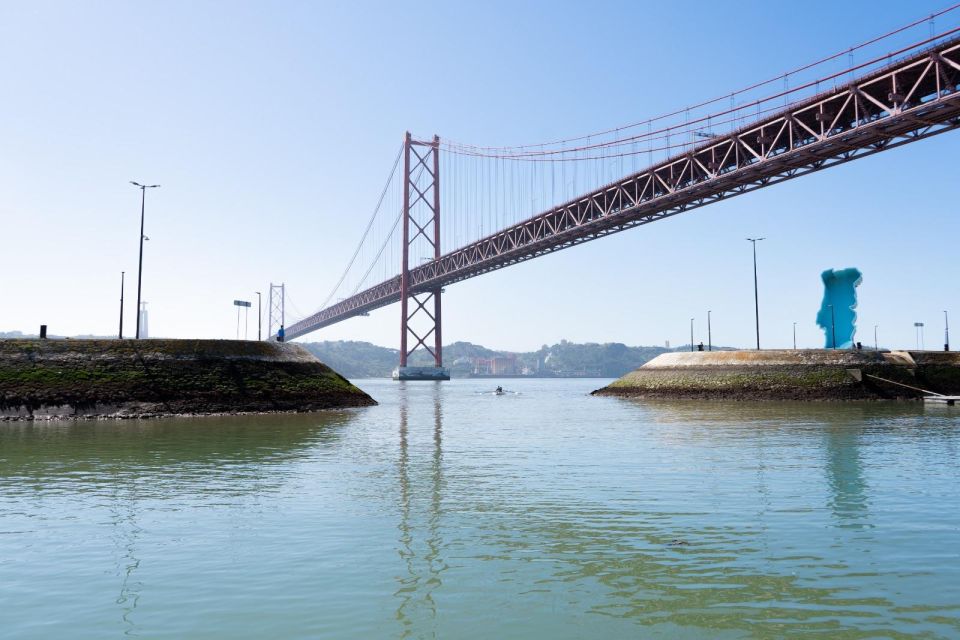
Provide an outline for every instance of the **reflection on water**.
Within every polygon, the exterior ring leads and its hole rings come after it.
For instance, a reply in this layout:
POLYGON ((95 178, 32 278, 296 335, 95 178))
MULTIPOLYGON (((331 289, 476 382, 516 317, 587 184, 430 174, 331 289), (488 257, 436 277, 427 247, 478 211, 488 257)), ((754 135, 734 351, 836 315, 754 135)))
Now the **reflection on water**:
POLYGON ((484 395, 490 382, 402 383, 362 383, 382 404, 365 410, 325 414, 120 423, 0 424, 0 602, 0 625, 24 637, 102 638, 113 635, 266 637, 783 637, 812 634, 827 637, 960 636, 960 469, 957 446, 960 412, 903 404, 837 404, 649 402, 589 397, 590 381, 517 381, 518 396, 484 395))
POLYGON ((141 530, 136 520, 136 496, 126 492, 118 478, 116 485, 116 494, 111 508, 112 516, 111 523, 114 529, 113 537, 117 559, 116 564, 116 575, 121 578, 119 594, 116 599, 116 604, 120 607, 122 620, 125 627, 124 635, 136 635, 133 614, 139 602, 142 584, 135 575, 140 563, 136 550, 137 537, 141 530))
POLYGON ((254 480, 263 465, 279 465, 303 456, 312 446, 334 443, 340 428, 356 415, 348 412, 172 419, 162 420, 8 423, 0 425, 0 442, 3 448, 3 476, 12 490, 51 492, 75 488, 75 479, 83 478, 85 490, 103 490, 112 494, 119 481, 138 491, 213 491, 254 491, 262 487, 254 480))
MULTIPOLYGON (((335 443, 338 429, 356 415, 345 411, 320 414, 118 422, 30 422, 0 424, 0 535, 45 539, 44 543, 57 542, 47 526, 52 518, 80 519, 69 513, 71 505, 104 510, 104 520, 96 523, 112 547, 112 574, 117 580, 113 601, 118 608, 123 635, 138 635, 135 614, 145 585, 139 574, 141 560, 137 545, 144 531, 139 522, 144 511, 156 511, 155 500, 201 500, 222 505, 233 496, 255 497, 282 489, 285 465, 301 458, 313 447, 335 443), (35 509, 26 509, 22 501, 29 501, 35 509)), ((2 563, 4 569, 19 566, 29 574, 29 563, 7 556, 2 563)))
POLYGON ((846 424, 843 428, 831 425, 826 432, 827 477, 832 496, 830 506, 839 526, 869 526, 867 492, 859 451, 861 447, 859 426, 846 424))
POLYGON ((399 497, 401 517, 400 525, 399 554, 406 567, 405 575, 398 577, 399 587, 395 593, 400 601, 396 615, 403 628, 401 637, 419 637, 436 634, 434 622, 437 616, 437 606, 432 593, 442 585, 441 574, 446 567, 441 555, 442 541, 440 534, 442 471, 442 440, 443 434, 440 383, 429 383, 432 387, 432 416, 433 448, 427 476, 422 483, 417 477, 411 481, 410 460, 408 448, 408 433, 411 410, 417 415, 417 407, 411 407, 407 383, 399 383, 399 452, 398 461, 399 497), (426 513, 418 513, 418 504, 426 513), (421 490, 427 495, 420 495, 421 490))

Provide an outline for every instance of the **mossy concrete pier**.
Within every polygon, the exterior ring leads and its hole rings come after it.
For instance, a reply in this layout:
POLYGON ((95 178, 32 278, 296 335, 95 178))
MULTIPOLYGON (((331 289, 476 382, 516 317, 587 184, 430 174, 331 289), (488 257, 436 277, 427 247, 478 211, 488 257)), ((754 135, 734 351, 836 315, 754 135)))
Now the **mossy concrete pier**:
POLYGON ((95 417, 133 418, 175 415, 301 411, 374 405, 372 398, 296 344, 285 343, 217 340, 0 340, 0 419, 25 419, 95 417))
POLYGON ((923 351, 792 350, 683 352, 663 354, 594 394, 657 398, 704 398, 758 400, 839 400, 920 399, 925 395, 922 390, 948 395, 960 394, 960 353, 923 351))

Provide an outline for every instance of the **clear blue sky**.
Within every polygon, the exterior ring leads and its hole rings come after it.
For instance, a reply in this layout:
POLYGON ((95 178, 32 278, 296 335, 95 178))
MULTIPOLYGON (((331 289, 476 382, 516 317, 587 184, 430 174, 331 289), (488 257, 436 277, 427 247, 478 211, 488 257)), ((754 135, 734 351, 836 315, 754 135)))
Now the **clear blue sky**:
MULTIPOLYGON (((127 271, 127 328, 133 326, 140 196, 128 179, 162 184, 148 195, 144 286, 153 336, 234 337, 234 298, 257 299, 252 292, 284 280, 297 307, 308 313, 325 297, 353 250, 405 129, 483 144, 513 144, 564 137, 632 122, 746 85, 869 38, 944 6, 940 2, 812 1, 800 4, 760 2, 592 3, 28 2, 0 4, 0 56, 5 61, 0 116, 0 330, 34 331, 44 322, 57 334, 112 334, 116 329, 120 270, 127 271)), ((444 299, 445 341, 468 340, 496 348, 527 349, 562 340, 639 344, 686 343, 695 316, 698 340, 706 340, 705 311, 712 309, 715 343, 749 346, 753 340, 752 275, 748 236, 767 236, 759 246, 763 346, 789 346, 794 320, 801 346, 821 346, 822 334, 815 326, 823 268, 857 266, 865 275, 860 291, 860 340, 871 342, 874 323, 887 347, 914 346, 913 321, 927 322, 926 345, 942 343, 943 309, 955 311, 960 346, 960 272, 956 186, 960 133, 950 133, 451 286, 444 299)), ((357 339, 397 347, 399 307, 393 306, 313 334, 310 339, 357 339)))

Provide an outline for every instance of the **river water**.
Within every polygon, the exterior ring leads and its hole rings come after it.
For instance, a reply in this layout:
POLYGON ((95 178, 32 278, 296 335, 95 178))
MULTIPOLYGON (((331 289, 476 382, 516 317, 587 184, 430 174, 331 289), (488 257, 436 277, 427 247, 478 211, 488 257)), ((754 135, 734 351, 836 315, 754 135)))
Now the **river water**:
POLYGON ((490 395, 496 381, 456 380, 444 383, 358 382, 381 403, 378 407, 321 414, 180 419, 134 422, 0 423, 0 636, 7 638, 268 638, 599 638, 960 637, 960 410, 905 404, 809 404, 634 401, 586 395, 606 380, 503 380, 517 394, 490 395))

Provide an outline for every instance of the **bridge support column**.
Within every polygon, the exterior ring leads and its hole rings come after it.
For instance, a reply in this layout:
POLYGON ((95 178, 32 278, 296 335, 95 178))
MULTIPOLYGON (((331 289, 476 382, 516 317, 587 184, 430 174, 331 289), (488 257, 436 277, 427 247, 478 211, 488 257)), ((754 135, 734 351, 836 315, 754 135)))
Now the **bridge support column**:
POLYGON ((268 311, 268 328, 267 339, 271 340, 278 336, 279 330, 284 326, 285 320, 285 282, 275 286, 271 281, 269 290, 268 311))
POLYGON ((411 279, 411 258, 415 261, 414 267, 420 266, 420 261, 426 262, 437 261, 440 257, 440 206, 439 137, 435 136, 432 141, 415 140, 408 131, 405 136, 403 168, 404 176, 402 225, 403 243, 401 273, 401 342, 399 367, 394 372, 394 380, 445 380, 450 378, 442 363, 441 298, 442 288, 424 289, 411 279), (408 366, 408 358, 421 347, 433 357, 434 366, 408 366))

